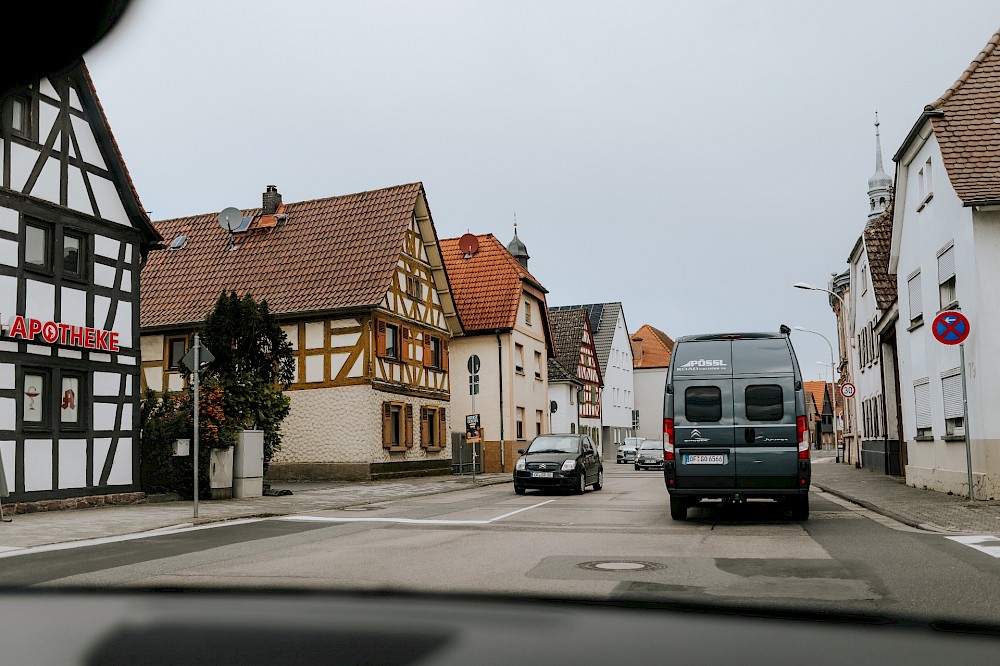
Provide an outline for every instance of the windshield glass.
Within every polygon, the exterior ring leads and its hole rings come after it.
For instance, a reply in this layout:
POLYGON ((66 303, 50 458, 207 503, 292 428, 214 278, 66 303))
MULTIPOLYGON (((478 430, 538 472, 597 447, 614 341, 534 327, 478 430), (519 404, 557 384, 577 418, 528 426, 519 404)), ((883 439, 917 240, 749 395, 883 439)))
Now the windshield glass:
POLYGON ((580 442, 578 438, 574 437, 537 437, 527 449, 527 453, 577 453, 580 449, 580 442))
POLYGON ((831 2, 663 0, 499 2, 384 0, 378 2, 135 0, 106 40, 43 75, 22 67, 66 42, 54 24, 7 19, 8 31, 39 36, 0 69, 0 521, 0 586, 100 589, 277 589, 540 597, 670 607, 709 603, 739 609, 1000 623, 1000 321, 995 312, 1000 285, 1000 23, 996 0, 831 2))

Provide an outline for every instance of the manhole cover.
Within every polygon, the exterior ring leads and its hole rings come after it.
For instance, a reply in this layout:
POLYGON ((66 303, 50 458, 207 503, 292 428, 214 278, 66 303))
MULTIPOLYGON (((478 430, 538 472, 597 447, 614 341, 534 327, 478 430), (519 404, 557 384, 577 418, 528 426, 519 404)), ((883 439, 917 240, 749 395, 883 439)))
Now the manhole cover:
POLYGON ((664 565, 648 561, 616 560, 611 561, 594 561, 581 563, 576 566, 583 569, 601 571, 649 571, 662 569, 664 565))

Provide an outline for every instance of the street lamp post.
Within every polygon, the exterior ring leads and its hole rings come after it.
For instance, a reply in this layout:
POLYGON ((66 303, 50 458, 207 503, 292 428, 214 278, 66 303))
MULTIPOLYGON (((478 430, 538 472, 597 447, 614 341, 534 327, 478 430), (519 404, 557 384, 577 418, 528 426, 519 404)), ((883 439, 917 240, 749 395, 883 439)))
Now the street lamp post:
MULTIPOLYGON (((831 360, 830 369, 831 367, 831 390, 835 390, 836 381, 835 374, 835 366, 834 364, 835 358, 832 345, 827 337, 819 332, 804 328, 797 325, 794 330, 815 334, 823 339, 827 344, 830 352, 831 360)), ((837 445, 837 431, 836 416, 834 413, 833 418, 835 445, 835 462, 840 463, 839 447, 837 445)), ((833 401, 833 397, 831 394, 831 401, 833 401)))
MULTIPOLYGON (((852 404, 853 437, 855 442, 855 468, 861 468, 860 457, 860 434, 858 426, 857 411, 852 404)), ((847 317, 847 305, 843 298, 834 292, 828 289, 813 286, 802 282, 792 285, 796 288, 824 292, 834 297, 840 302, 845 318, 847 317)), ((831 343, 827 340, 828 345, 831 343)), ((831 349, 832 354, 832 345, 830 345, 831 349)))

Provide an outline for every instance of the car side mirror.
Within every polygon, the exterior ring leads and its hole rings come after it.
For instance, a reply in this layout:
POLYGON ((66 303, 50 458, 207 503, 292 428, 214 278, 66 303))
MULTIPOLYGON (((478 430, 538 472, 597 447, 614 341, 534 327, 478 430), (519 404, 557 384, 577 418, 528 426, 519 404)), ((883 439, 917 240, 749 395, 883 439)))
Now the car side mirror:
POLYGON ((519 455, 524 455, 525 453, 525 449, 518 449, 518 451, 517 451, 519 455))

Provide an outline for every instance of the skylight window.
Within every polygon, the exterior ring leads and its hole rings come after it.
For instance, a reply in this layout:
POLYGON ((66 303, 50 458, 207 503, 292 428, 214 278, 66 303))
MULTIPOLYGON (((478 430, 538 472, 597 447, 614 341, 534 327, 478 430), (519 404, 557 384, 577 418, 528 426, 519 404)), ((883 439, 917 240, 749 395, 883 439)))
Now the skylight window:
POLYGON ((188 240, 187 236, 183 235, 178 235, 170 244, 169 249, 174 250, 178 250, 183 248, 188 240))

